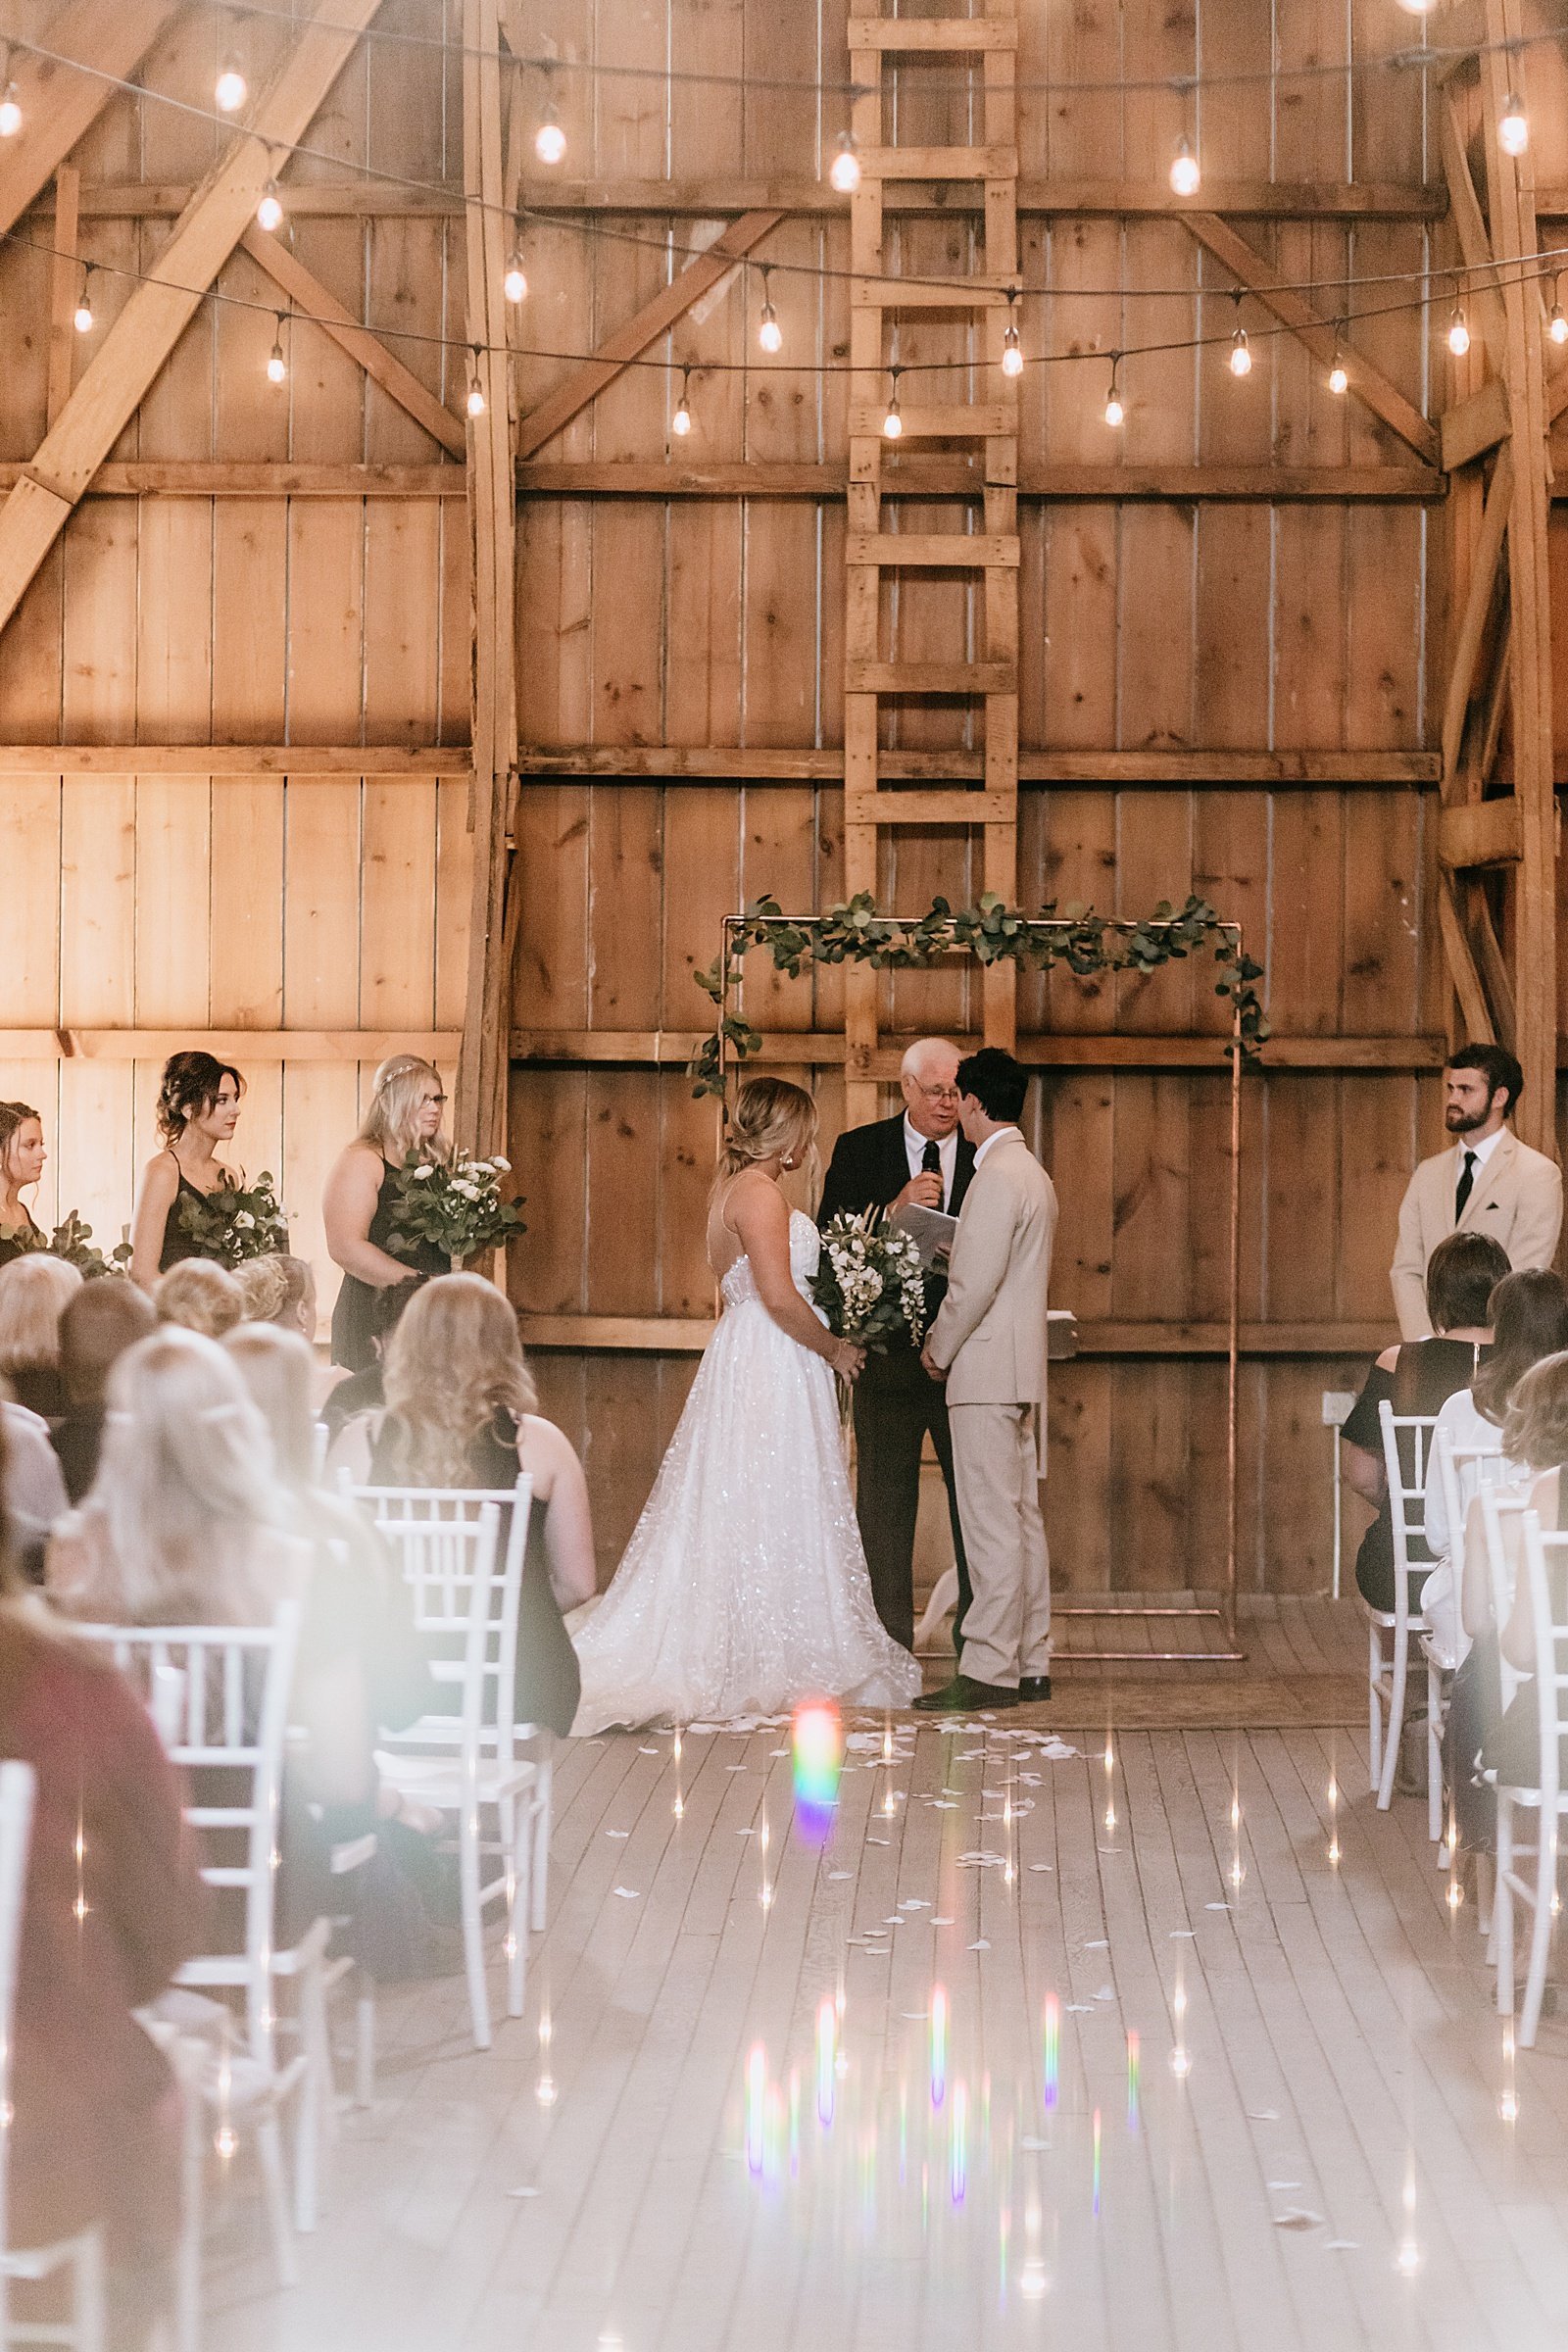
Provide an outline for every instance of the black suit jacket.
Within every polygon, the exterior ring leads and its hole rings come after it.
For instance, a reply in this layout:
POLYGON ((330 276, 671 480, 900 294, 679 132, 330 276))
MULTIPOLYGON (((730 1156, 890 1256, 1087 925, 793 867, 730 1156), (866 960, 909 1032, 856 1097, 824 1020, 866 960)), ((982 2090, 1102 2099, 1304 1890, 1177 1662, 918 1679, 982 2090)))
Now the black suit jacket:
MULTIPOLYGON (((817 1221, 820 1229, 842 1212, 856 1213, 889 1204, 911 1179, 904 1134, 904 1112, 888 1118, 843 1132, 835 1145, 823 1188, 817 1221)), ((946 1202, 946 1212, 956 1217, 973 1175, 975 1149, 959 1132, 951 1199, 946 1202)), ((926 1282, 928 1329, 948 1287, 943 1277, 928 1275, 926 1282)))

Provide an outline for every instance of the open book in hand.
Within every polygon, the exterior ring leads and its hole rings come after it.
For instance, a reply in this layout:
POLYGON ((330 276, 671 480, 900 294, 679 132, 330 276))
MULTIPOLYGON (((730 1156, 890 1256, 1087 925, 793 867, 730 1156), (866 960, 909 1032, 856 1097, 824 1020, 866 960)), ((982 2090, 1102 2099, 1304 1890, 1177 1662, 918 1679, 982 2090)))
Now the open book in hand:
POLYGON ((913 1203, 904 1203, 891 1212, 889 1221, 914 1241, 924 1265, 928 1270, 945 1271, 957 1226, 957 1217, 913 1203))

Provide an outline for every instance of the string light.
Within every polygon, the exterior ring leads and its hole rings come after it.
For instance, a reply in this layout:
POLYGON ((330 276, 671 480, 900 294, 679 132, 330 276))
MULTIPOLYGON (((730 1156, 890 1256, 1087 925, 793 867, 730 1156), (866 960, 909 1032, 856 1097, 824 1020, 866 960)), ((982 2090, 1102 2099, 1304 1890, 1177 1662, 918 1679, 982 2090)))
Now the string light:
POLYGON ((681 390, 678 402, 671 417, 671 432, 680 439, 689 436, 693 428, 693 420, 689 403, 689 383, 690 369, 689 365, 683 367, 681 390))
POLYGON ((215 103, 220 112, 232 114, 244 105, 248 92, 246 78, 235 60, 230 56, 224 63, 217 77, 214 93, 215 103))
POLYGON ((1470 350, 1471 338, 1463 307, 1457 305, 1452 314, 1447 332, 1447 342, 1450 352, 1456 357, 1462 357, 1470 350))
POLYGON ((1187 137, 1183 135, 1179 140, 1170 168, 1169 180, 1173 192, 1187 199, 1197 194, 1200 184, 1200 172, 1198 160, 1187 137))
POLYGON ((1336 331, 1333 358, 1328 377, 1328 388, 1335 396, 1344 396, 1348 390, 1348 374, 1344 363, 1340 331, 1337 326, 1336 331))
POLYGON ((903 430, 903 421, 899 404, 898 389, 899 368, 891 368, 891 384, 889 401, 882 427, 883 436, 891 441, 901 437, 903 430))
POLYGON ((479 353, 476 346, 471 352, 470 363, 470 375, 466 404, 467 416, 472 419, 477 419, 485 414, 487 404, 480 380, 479 369, 479 353))
POLYGON ((514 245, 503 278, 503 290, 506 301, 514 306, 521 304, 526 297, 528 289, 526 276, 519 248, 514 245))
POLYGON ((4 74, 3 92, 0 96, 0 137, 14 137, 23 127, 24 117, 15 82, 11 73, 12 53, 8 48, 0 73, 4 74))
POLYGON ((1015 317, 1016 293, 1010 288, 1007 294, 1008 309, 1001 359, 1002 371, 1007 378, 1017 378, 1023 371, 1024 361, 1015 317))
POLYGON ((275 179, 270 179, 258 205, 256 218, 259 227, 269 233, 274 232, 281 224, 283 220, 283 208, 275 179))
POLYGON ((763 296, 759 330, 759 344, 763 353, 776 354, 782 347, 783 336, 769 293, 769 269, 764 265, 761 271, 763 296))
POLYGON ((1241 296, 1238 292, 1234 297, 1236 305, 1236 323, 1231 342, 1229 361, 1230 371, 1238 378, 1245 378, 1251 371, 1252 362, 1247 331, 1241 321, 1240 311, 1241 296))
POLYGON ((90 271, 84 271, 81 289, 74 316, 74 323, 77 333, 86 334, 92 331, 94 320, 90 298, 90 271))
POLYGON ((560 164, 565 155, 567 142, 553 96, 547 101, 534 143, 536 154, 541 162, 552 168, 560 164))
MULTIPOLYGON (((1110 382, 1104 412, 1104 422, 1113 429, 1121 427, 1125 418, 1125 411, 1119 388, 1119 368, 1120 353, 1112 356, 1110 382)), ((1107 1756, 1111 1753, 1107 1744, 1107 1756)))
POLYGON ((1516 159, 1526 152, 1529 142, 1529 127, 1522 102, 1515 93, 1511 92, 1506 97, 1498 124, 1498 141, 1503 153, 1516 159))
POLYGON ((276 323, 276 332, 273 345, 267 364, 268 380, 274 385, 280 385, 286 380, 287 368, 282 344, 283 318, 279 314, 276 323))
POLYGON ((1568 342, 1568 318, 1565 315, 1561 299, 1561 276, 1554 283, 1554 300, 1548 317, 1547 330, 1550 340, 1559 347, 1568 342))
POLYGON ((829 173, 830 184, 838 193, 849 194, 854 192, 860 186, 861 169, 857 142, 853 133, 847 130, 841 134, 829 173))

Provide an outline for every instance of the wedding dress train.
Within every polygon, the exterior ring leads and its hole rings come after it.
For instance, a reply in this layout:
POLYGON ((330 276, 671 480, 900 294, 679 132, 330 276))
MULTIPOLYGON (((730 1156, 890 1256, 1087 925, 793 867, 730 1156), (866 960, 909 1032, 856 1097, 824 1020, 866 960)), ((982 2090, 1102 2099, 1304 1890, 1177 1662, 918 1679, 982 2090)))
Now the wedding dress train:
MULTIPOLYGON (((575 1636, 583 1682, 574 1735, 663 1721, 681 1723, 783 1712, 812 1696, 866 1707, 907 1706, 921 1687, 917 1662, 883 1630, 875 1612, 842 1448, 834 1378, 828 1362, 792 1339, 767 1312, 744 1254, 721 1279, 723 1309, 645 1509, 610 1589, 575 1636)), ((790 1220, 791 1272, 804 1297, 817 1263, 820 1240, 811 1219, 796 1210, 790 1220)))

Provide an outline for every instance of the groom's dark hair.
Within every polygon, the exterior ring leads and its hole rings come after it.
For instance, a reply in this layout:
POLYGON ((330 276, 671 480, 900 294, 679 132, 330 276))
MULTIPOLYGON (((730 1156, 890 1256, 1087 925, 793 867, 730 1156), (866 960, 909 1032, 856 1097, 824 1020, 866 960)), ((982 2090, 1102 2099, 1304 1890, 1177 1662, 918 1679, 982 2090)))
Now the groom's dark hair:
POLYGON ((959 1061, 956 1082, 960 1096, 973 1096, 989 1119, 1004 1123, 1017 1122, 1023 1110, 1029 1075, 1024 1066, 1004 1050, 987 1047, 959 1061))

